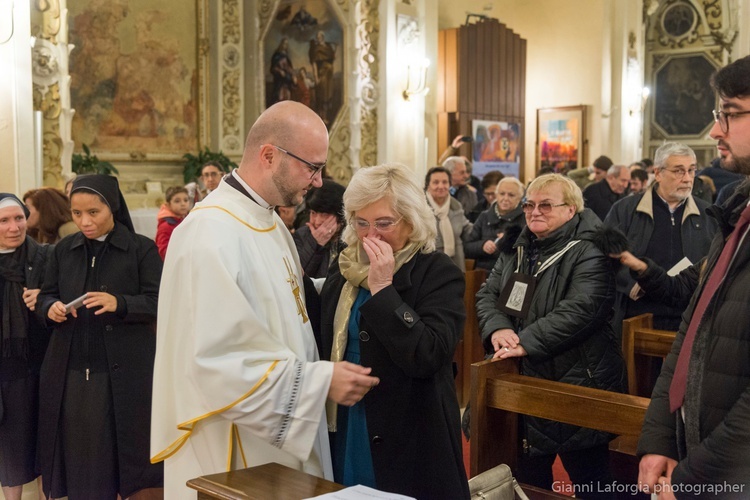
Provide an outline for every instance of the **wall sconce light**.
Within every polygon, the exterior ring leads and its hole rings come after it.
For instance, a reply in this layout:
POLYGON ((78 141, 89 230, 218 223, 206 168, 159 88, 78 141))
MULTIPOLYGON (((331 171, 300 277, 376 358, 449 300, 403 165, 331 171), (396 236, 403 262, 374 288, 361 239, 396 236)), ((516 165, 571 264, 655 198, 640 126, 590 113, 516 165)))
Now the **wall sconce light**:
POLYGON ((415 66, 411 65, 407 65, 406 70, 407 75, 406 82, 406 86, 402 94, 404 100, 409 101, 412 95, 425 95, 430 91, 426 84, 427 76, 427 71, 430 64, 429 59, 425 58, 422 63, 415 66))
POLYGON ((633 89, 633 95, 629 109, 629 114, 631 117, 637 113, 641 113, 645 108, 646 103, 650 95, 650 87, 642 87, 639 89, 633 89))

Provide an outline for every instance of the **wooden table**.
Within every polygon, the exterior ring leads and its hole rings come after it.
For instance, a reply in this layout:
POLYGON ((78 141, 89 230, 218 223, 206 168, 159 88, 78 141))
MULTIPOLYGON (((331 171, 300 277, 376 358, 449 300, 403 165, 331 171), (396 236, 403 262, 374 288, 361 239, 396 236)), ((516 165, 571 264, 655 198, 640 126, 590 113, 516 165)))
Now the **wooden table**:
POLYGON ((265 500, 269 499, 280 500, 299 500, 337 491, 345 488, 341 485, 276 463, 270 463, 250 468, 204 476, 188 481, 187 485, 197 491, 198 500, 218 499, 233 500, 246 500, 252 499, 265 500))

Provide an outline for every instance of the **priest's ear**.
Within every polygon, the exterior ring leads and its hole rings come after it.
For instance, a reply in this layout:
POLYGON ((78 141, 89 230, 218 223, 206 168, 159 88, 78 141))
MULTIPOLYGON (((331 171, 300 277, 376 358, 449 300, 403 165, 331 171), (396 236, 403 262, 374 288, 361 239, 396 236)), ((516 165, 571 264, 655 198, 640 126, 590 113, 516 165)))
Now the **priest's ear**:
POLYGON ((276 147, 271 144, 263 144, 260 148, 259 158, 261 163, 263 167, 268 168, 272 168, 274 160, 277 156, 283 154, 276 147))

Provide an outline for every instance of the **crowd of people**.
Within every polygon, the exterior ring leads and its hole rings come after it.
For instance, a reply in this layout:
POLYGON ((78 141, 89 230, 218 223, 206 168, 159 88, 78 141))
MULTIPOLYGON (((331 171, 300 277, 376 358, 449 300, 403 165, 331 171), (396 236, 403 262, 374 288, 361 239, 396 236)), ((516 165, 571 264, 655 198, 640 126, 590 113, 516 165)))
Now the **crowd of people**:
MULTIPOLYGON (((720 158, 696 188, 696 154, 684 144, 665 142, 652 159, 623 166, 601 155, 590 169, 538 175, 529 185, 495 171, 474 182, 468 159, 450 155, 421 180, 400 164, 385 164, 358 169, 346 188, 324 177, 329 131, 319 115, 299 102, 281 101, 264 111, 250 129, 239 168, 227 174, 220 165, 205 164, 197 184, 169 189, 160 212, 156 242, 135 233, 116 177, 82 174, 71 183, 69 196, 52 188, 32 189, 21 198, 0 192, 0 484, 7 499, 20 499, 22 485, 41 476, 40 498, 124 499, 144 489, 163 488, 164 498, 189 498, 187 479, 273 461, 347 485, 361 484, 422 499, 469 498, 460 431, 460 410, 455 392, 453 359, 465 322, 463 271, 468 258, 489 275, 475 299, 481 339, 489 358, 516 358, 523 375, 617 392, 627 390, 619 327, 622 319, 650 311, 657 327, 678 331, 676 340, 656 379, 639 446, 639 487, 663 498, 683 498, 686 486, 726 483, 750 489, 750 362, 748 229, 750 220, 750 119, 750 56, 719 70, 710 81, 721 102, 710 135, 717 141, 720 158)), ((520 417, 520 481, 551 490, 553 461, 559 456, 574 485, 610 484, 609 434, 532 417, 520 417)), ((589 498, 611 498, 611 493, 589 488, 589 498)))

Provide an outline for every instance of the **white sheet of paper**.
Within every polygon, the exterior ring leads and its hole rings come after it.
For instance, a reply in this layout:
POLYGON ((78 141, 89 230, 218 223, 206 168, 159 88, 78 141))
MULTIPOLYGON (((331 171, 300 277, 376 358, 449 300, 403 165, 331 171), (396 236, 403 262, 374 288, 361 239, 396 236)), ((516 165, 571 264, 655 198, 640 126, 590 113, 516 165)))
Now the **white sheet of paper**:
MULTIPOLYGON (((314 497, 313 498, 317 500, 417 500, 412 497, 392 493, 384 492, 368 487, 360 485, 346 488, 337 492, 329 493, 314 497)), ((312 499, 304 499, 306 500, 313 500, 312 499)))
POLYGON ((684 257, 670 269, 667 272, 668 276, 675 276, 685 269, 691 266, 692 262, 686 257, 684 257))

